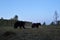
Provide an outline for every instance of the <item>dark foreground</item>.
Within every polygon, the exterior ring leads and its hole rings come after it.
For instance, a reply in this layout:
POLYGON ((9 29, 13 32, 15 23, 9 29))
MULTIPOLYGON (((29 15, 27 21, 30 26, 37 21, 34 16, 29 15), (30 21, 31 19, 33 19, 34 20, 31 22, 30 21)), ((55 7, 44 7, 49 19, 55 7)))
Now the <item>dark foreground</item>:
POLYGON ((30 29, 26 28, 28 29, 14 29, 11 27, 1 27, 0 30, 0 40, 60 40, 60 29, 58 28, 49 28, 45 27, 36 29, 28 28, 30 29))

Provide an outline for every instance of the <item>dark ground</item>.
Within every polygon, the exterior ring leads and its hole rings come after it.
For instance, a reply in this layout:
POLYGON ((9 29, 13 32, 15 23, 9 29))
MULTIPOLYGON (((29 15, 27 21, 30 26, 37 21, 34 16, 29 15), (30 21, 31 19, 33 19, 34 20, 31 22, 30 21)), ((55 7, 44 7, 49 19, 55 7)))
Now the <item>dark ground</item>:
POLYGON ((51 27, 53 26, 49 27, 43 27, 36 29, 29 28, 25 29, 18 29, 20 28, 16 29, 15 29, 11 27, 0 27, 0 40, 60 40, 60 29, 55 27, 51 27))

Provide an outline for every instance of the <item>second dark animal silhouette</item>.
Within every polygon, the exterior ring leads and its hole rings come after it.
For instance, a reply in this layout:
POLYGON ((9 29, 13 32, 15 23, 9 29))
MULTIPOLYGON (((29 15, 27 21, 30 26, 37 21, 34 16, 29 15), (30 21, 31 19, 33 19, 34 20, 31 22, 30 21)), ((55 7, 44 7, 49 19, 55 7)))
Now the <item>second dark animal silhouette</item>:
POLYGON ((22 28, 23 27, 25 29, 24 25, 25 27, 25 22, 21 21, 17 21, 16 23, 15 21, 14 28, 18 28, 18 27, 22 28))
POLYGON ((41 27, 41 23, 33 23, 32 26, 32 28, 39 28, 40 25, 41 27))

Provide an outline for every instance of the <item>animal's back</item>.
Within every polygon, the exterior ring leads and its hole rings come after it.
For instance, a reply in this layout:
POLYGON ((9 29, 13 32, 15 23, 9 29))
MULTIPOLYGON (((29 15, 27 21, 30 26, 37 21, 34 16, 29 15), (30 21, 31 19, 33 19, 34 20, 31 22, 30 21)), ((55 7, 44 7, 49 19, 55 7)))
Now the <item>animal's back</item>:
POLYGON ((21 21, 17 21, 14 25, 18 26, 22 26, 25 25, 25 22, 21 21))

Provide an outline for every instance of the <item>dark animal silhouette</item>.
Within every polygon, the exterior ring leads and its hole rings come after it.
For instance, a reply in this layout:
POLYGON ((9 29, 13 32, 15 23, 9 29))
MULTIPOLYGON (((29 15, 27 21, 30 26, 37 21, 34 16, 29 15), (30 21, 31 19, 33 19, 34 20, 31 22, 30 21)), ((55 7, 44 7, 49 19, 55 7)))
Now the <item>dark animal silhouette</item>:
POLYGON ((25 22, 21 21, 17 21, 16 23, 15 21, 14 28, 18 28, 18 27, 22 28, 23 27, 25 29, 24 25, 25 27, 25 22))
POLYGON ((40 25, 41 27, 41 23, 33 23, 32 26, 32 28, 39 28, 40 25))

